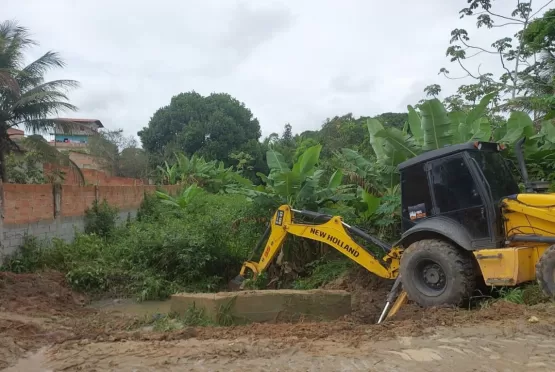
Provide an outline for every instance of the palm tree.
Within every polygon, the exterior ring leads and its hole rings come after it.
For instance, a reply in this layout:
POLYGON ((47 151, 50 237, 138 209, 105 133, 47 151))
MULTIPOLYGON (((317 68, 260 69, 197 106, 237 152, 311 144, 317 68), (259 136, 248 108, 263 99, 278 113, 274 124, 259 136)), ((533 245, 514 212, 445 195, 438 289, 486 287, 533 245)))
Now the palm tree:
MULTIPOLYGON (((27 29, 18 25, 17 21, 5 21, 0 24, 0 178, 4 184, 7 180, 5 157, 10 151, 21 151, 17 143, 8 136, 8 129, 21 126, 35 134, 44 133, 57 124, 56 120, 49 117, 61 110, 76 110, 75 106, 71 105, 66 94, 67 89, 77 87, 78 83, 72 80, 56 80, 45 82, 44 75, 50 68, 65 67, 64 63, 56 52, 49 51, 36 60, 25 66, 24 51, 29 47, 38 44, 30 38, 27 29)), ((23 147, 45 148, 45 141, 36 141, 40 136, 32 136, 25 139, 23 147)), ((64 155, 55 154, 58 159, 62 159, 64 155)), ((64 159, 66 164, 69 159, 64 159)))

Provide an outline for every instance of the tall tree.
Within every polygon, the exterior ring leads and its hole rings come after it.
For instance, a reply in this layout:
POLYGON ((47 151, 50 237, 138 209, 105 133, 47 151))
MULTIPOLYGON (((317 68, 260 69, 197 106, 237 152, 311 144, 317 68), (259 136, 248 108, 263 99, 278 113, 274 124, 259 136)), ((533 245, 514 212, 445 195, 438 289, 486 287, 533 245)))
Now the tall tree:
POLYGON ((136 140, 133 136, 126 137, 123 133, 122 129, 111 131, 104 131, 90 138, 89 147, 89 153, 96 157, 101 168, 115 176, 135 178, 145 178, 148 174, 148 160, 145 151, 139 148, 136 140))
POLYGON ((53 68, 63 68, 65 64, 56 52, 49 51, 26 66, 24 53, 26 49, 38 43, 30 38, 28 30, 14 21, 5 21, 0 24, 0 177, 3 183, 7 181, 6 164, 6 155, 11 151, 20 150, 18 144, 12 140, 8 134, 8 129, 21 126, 34 133, 44 133, 56 125, 56 120, 50 116, 57 113, 61 110, 73 110, 77 108, 70 103, 66 95, 67 89, 78 86, 77 82, 73 80, 63 80, 45 81, 44 76, 47 71, 53 68))
POLYGON ((170 104, 159 109, 155 112, 148 124, 138 134, 145 150, 153 160, 156 165, 160 164, 166 159, 171 159, 175 151, 181 151, 189 155, 196 153, 208 159, 220 160, 229 165, 233 160, 228 156, 237 151, 242 151, 241 147, 246 145, 252 140, 258 140, 261 135, 259 122, 245 105, 228 94, 220 93, 213 93, 205 97, 193 91, 179 94, 171 98, 170 104))
POLYGON ((473 44, 469 33, 466 29, 455 28, 451 33, 450 45, 447 49, 446 54, 452 62, 456 63, 463 72, 461 76, 452 77, 446 68, 441 68, 440 73, 450 79, 461 79, 469 77, 475 80, 475 83, 461 85, 456 94, 446 99, 446 103, 454 109, 468 110, 487 94, 492 93, 497 93, 492 102, 492 108, 497 112, 506 112, 513 107, 515 100, 526 93, 527 89, 523 76, 531 73, 530 67, 537 62, 535 52, 526 46, 525 33, 528 28, 534 21, 540 12, 544 10, 552 1, 544 1, 536 9, 532 9, 532 1, 514 0, 514 8, 511 13, 505 14, 496 10, 492 0, 467 0, 468 6, 460 11, 461 17, 475 17, 477 28, 485 27, 489 29, 498 28, 517 29, 516 35, 504 37, 494 42, 489 46, 482 46, 473 44), (490 55, 496 57, 503 72, 500 76, 496 76, 492 73, 471 69, 467 62, 483 55, 490 55))

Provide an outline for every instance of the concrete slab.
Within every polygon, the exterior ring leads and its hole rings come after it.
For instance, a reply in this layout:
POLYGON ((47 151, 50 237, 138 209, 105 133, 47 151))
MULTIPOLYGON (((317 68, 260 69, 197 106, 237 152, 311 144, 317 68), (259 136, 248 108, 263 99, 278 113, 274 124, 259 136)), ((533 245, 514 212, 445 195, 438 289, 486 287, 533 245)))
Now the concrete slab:
POLYGON ((203 310, 205 316, 212 321, 220 324, 232 321, 234 324, 258 322, 297 321, 301 319, 308 320, 333 320, 351 313, 351 293, 341 290, 258 290, 231 292, 207 293, 182 293, 176 294, 171 297, 170 311, 177 314, 183 315, 192 307, 203 310))

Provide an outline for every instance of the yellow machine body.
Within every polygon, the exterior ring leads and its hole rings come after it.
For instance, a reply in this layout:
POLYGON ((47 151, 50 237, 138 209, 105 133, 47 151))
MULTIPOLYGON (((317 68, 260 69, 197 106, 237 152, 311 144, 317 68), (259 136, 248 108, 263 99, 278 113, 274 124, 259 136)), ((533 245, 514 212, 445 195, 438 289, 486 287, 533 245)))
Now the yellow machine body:
MULTIPOLYGON (((505 233, 505 246, 497 248, 472 251, 486 284, 490 286, 513 286, 536 279, 536 265, 548 247, 554 244, 549 240, 555 238, 555 194, 520 194, 504 199, 501 203, 501 216, 505 233)), ((254 261, 245 261, 239 275, 244 278, 249 269, 253 274, 253 279, 265 270, 276 256, 288 234, 324 243, 334 248, 373 274, 386 279, 397 279, 399 275, 401 257, 403 252, 403 247, 393 247, 383 258, 379 258, 353 240, 347 230, 340 216, 334 216, 324 223, 318 224, 293 223, 293 211, 289 205, 282 205, 275 213, 271 222, 270 233, 258 262, 254 261)), ((391 318, 407 300, 407 294, 404 290, 388 296, 387 308, 391 305, 390 309, 384 311, 383 317, 391 318)))
POLYGON ((555 237, 555 194, 519 194, 514 197, 503 199, 502 204, 502 215, 506 237, 506 247, 493 249, 475 250, 474 255, 480 267, 481 273, 487 285, 498 286, 513 286, 536 279, 536 273, 535 266, 545 251, 553 243, 537 241, 522 241, 513 238, 519 237, 523 240, 532 239, 551 238, 555 237))

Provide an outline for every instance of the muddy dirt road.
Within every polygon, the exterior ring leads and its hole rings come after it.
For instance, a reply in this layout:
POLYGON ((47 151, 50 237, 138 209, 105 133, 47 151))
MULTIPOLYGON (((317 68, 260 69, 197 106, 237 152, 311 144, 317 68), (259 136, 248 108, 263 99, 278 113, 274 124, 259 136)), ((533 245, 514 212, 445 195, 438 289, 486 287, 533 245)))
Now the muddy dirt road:
POLYGON ((402 337, 386 341, 350 343, 344 341, 334 342, 332 334, 328 339, 316 340, 275 339, 246 337, 229 340, 199 340, 195 338, 174 341, 72 342, 42 350, 29 359, 23 360, 5 372, 24 371, 28 372, 51 371, 250 371, 449 371, 455 372, 478 371, 555 371, 555 359, 552 352, 555 348, 555 338, 540 334, 533 334, 527 327, 517 328, 469 327, 455 330, 442 329, 429 335, 416 337, 402 337))
POLYGON ((425 311, 411 306, 404 308, 394 320, 378 326, 369 321, 380 307, 368 295, 368 290, 354 297, 361 298, 352 317, 334 322, 287 324, 255 324, 231 327, 189 327, 168 331, 155 331, 145 323, 145 316, 129 316, 114 309, 104 310, 84 308, 85 299, 69 289, 61 275, 55 273, 42 275, 17 275, 0 273, 0 369, 7 372, 24 371, 300 371, 446 371, 455 372, 478 371, 555 371, 555 305, 542 304, 531 307, 500 301, 473 311, 458 309, 429 309, 425 311))

